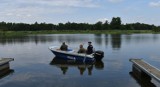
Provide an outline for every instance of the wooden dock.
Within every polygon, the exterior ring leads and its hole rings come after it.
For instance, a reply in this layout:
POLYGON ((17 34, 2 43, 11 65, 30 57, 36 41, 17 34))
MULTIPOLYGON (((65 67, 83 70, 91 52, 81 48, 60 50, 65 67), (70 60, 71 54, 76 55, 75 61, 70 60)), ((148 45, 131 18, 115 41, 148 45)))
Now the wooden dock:
POLYGON ((15 60, 12 58, 1 58, 0 61, 0 71, 5 69, 9 69, 10 68, 9 63, 9 62, 15 60))
POLYGON ((15 60, 12 58, 1 58, 0 61, 0 79, 1 79, 6 76, 14 72, 14 70, 10 69, 10 65, 9 62, 15 60))
POLYGON ((130 59, 130 60, 133 64, 132 68, 133 72, 135 72, 137 75, 142 77, 143 76, 145 79, 146 77, 147 74, 150 78, 153 78, 157 80, 159 83, 160 81, 160 70, 157 68, 144 61, 141 59, 130 59), (145 76, 142 75, 144 75, 145 73, 145 76))

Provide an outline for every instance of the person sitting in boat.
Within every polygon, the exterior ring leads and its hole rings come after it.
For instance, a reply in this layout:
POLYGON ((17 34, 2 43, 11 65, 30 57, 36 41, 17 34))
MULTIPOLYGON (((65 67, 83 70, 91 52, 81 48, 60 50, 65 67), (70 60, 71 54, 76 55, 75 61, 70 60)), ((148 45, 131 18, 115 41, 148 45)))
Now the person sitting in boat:
POLYGON ((78 53, 86 53, 86 49, 84 49, 82 44, 78 47, 80 47, 78 51, 78 53))
POLYGON ((87 52, 85 53, 90 54, 92 54, 93 53, 93 49, 92 42, 88 42, 87 52))
POLYGON ((60 50, 65 51, 69 50, 68 49, 68 46, 64 43, 66 42, 63 42, 60 48, 60 50))

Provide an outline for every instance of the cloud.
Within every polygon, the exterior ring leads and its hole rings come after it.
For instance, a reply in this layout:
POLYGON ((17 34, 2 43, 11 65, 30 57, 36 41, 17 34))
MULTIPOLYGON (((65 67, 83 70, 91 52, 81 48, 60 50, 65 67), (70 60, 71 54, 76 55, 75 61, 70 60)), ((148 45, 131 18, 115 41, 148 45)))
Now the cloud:
POLYGON ((108 0, 109 2, 114 3, 122 2, 124 0, 108 0))
POLYGON ((152 7, 160 7, 160 1, 156 2, 151 2, 148 4, 152 7))
POLYGON ((11 0, 1 0, 0 3, 0 10, 3 10, 3 13, 9 16, 11 16, 15 14, 20 14, 25 16, 25 14, 30 16, 27 17, 31 17, 31 14, 38 14, 55 13, 65 13, 72 10, 76 8, 96 8, 100 6, 93 0, 14 0, 14 2, 11 0))
POLYGON ((107 21, 109 21, 109 19, 107 18, 101 18, 97 20, 100 21, 104 23, 107 21))
POLYGON ((27 20, 43 20, 49 18, 48 15, 65 14, 69 14, 80 8, 98 8, 99 6, 98 2, 94 0, 14 0, 14 3, 13 0, 0 0, 0 11, 1 9, 0 16, 0 20, 2 20, 9 19, 10 21, 15 20, 22 20, 20 21, 27 20))
POLYGON ((30 6, 37 6, 35 5, 42 6, 49 6, 64 7, 86 7, 90 8, 94 7, 98 7, 98 3, 97 5, 94 0, 16 0, 17 2, 18 3, 24 5, 24 3, 26 7, 27 5, 30 6))

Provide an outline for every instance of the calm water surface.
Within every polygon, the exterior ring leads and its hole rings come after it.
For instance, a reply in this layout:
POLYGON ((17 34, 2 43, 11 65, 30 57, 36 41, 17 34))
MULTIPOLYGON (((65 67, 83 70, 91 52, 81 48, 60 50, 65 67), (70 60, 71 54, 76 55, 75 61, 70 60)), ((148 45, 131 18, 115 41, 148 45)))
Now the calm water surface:
MULTIPOLYGON (((123 34, 121 35, 95 34, 56 34, 50 35, 34 35, 23 37, 8 38, 4 38, 0 37, 0 57, 12 57, 16 59, 11 63, 11 68, 14 72, 4 77, 1 77, 0 82, 0 87, 146 87, 143 82, 140 82, 131 75, 130 73, 132 69, 132 63, 128 61, 131 58, 142 58, 146 61, 160 69, 160 34, 135 34, 127 35, 123 34), (86 64, 76 64, 71 62, 67 62, 63 61, 63 63, 59 62, 55 62, 54 57, 54 53, 53 55, 47 47, 55 45, 60 46, 64 41, 71 47, 77 49, 82 42, 86 48, 87 46, 87 42, 92 41, 94 48, 98 50, 103 50, 105 53, 104 57, 102 61, 92 65, 86 64)), ((160 87, 160 83, 153 79, 149 84, 153 87, 160 87)))

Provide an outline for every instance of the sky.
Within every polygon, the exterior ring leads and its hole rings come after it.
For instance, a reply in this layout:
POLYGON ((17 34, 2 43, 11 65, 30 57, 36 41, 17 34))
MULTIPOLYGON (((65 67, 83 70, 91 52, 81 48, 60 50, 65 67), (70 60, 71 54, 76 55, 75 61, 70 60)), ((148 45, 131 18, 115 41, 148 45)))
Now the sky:
POLYGON ((137 22, 149 24, 160 25, 160 0, 0 0, 0 21, 8 22, 12 22, 21 23, 19 22, 26 23, 36 23, 34 22, 43 23, 41 22, 57 24, 60 23, 72 22, 81 23, 88 23, 92 24, 97 22, 100 21, 104 22, 106 20, 111 21, 113 17, 121 17, 122 22, 123 24, 130 23, 135 23, 137 22))

